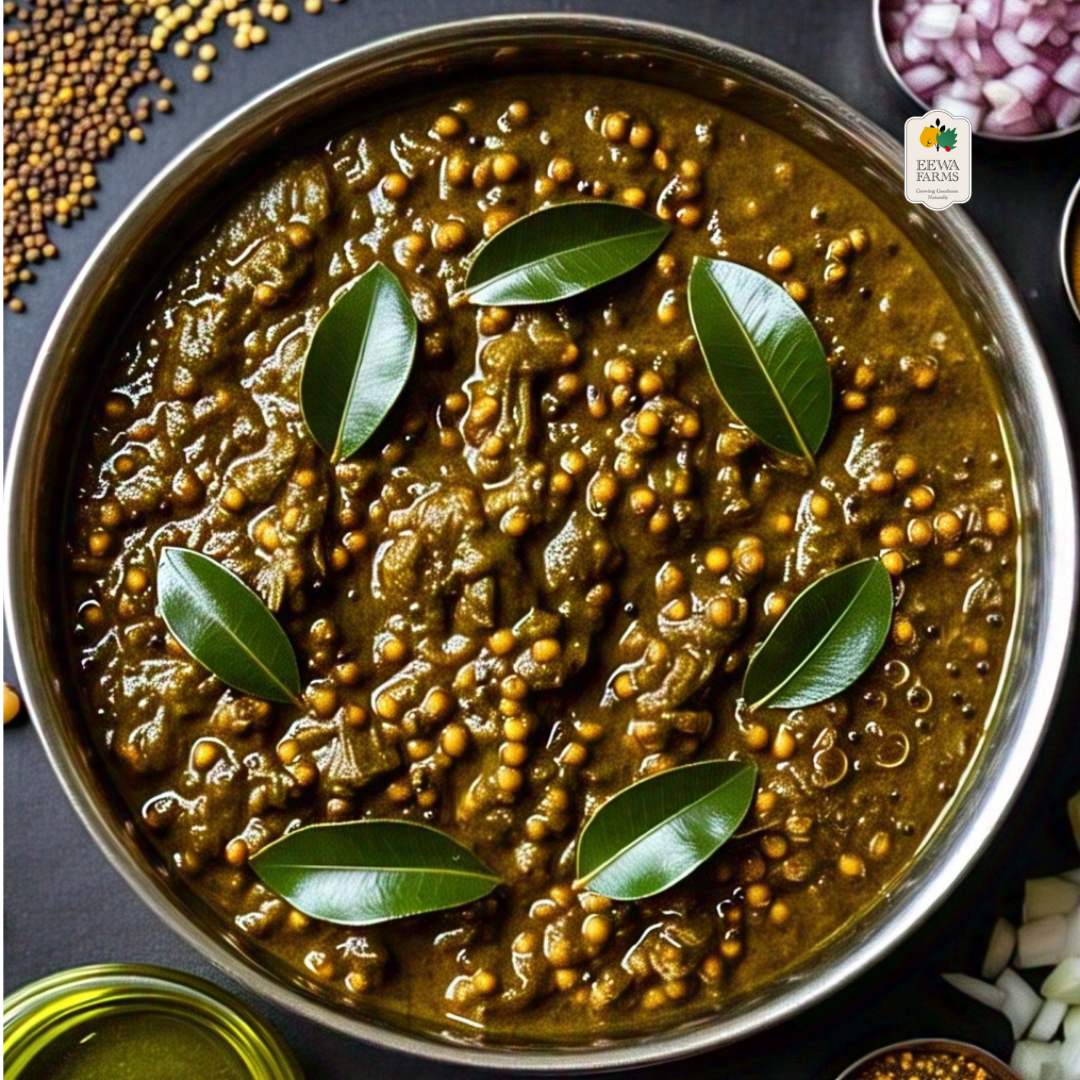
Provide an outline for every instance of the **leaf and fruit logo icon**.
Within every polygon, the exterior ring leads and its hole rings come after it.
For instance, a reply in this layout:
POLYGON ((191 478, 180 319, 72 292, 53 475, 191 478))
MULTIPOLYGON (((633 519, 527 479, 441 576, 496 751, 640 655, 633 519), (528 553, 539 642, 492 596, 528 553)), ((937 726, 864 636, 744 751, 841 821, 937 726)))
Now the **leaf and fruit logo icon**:
POLYGON ((938 120, 937 126, 930 125, 924 128, 920 136, 920 143, 927 148, 942 148, 949 152, 956 146, 958 136, 955 128, 946 129, 944 124, 938 120))

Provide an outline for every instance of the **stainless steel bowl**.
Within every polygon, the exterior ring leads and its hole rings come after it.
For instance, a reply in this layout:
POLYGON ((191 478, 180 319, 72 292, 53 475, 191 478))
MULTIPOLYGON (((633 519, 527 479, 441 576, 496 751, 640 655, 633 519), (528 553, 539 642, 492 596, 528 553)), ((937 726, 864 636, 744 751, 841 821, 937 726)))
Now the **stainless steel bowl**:
POLYGON ((1038 343, 1014 290, 986 242, 958 208, 950 210, 946 243, 937 214, 903 200, 900 146, 851 108, 807 80, 745 50, 681 31, 617 19, 529 14, 433 28, 372 44, 315 67, 261 97, 217 126, 168 167, 111 229, 74 284, 44 341, 18 418, 8 482, 8 614, 22 688, 57 775, 87 827, 125 880, 185 939, 245 986, 312 1019, 386 1047, 469 1065, 558 1072, 624 1067, 677 1058, 734 1041, 778 1022, 831 993, 872 964, 930 914, 978 856, 1007 812, 1031 765, 1050 715, 1067 651, 1076 590, 1076 521, 1071 460, 1058 402, 1038 343), (345 1007, 237 934, 169 870, 110 789, 106 769, 82 731, 74 666, 68 658, 61 600, 63 505, 74 463, 58 452, 54 432, 80 433, 99 364, 87 360, 108 354, 115 335, 167 262, 255 170, 342 124, 454 81, 525 71, 604 73, 671 86, 723 104, 785 134, 871 193, 936 269, 960 305, 999 381, 1025 532, 1014 648, 992 725, 972 769, 912 868, 868 912, 770 985, 732 1000, 723 1013, 655 1034, 585 1046, 484 1046, 345 1007))
MULTIPOLYGON (((933 108, 932 102, 919 97, 907 84, 889 56, 882 19, 882 0, 873 0, 873 25, 878 51, 883 63, 898 85, 911 100, 917 104, 923 113, 933 108)), ((978 137, 992 141, 1022 144, 1050 140, 1080 132, 1080 121, 1063 129, 1057 129, 1025 135, 1006 135, 983 131, 972 126, 973 134, 978 137)))
POLYGON ((993 1080, 1019 1080, 1016 1074, 1002 1061, 988 1052, 972 1044, 939 1038, 919 1038, 892 1044, 871 1052, 852 1064, 836 1080, 856 1080, 863 1069, 874 1061, 887 1055, 911 1052, 960 1054, 982 1066, 993 1080))

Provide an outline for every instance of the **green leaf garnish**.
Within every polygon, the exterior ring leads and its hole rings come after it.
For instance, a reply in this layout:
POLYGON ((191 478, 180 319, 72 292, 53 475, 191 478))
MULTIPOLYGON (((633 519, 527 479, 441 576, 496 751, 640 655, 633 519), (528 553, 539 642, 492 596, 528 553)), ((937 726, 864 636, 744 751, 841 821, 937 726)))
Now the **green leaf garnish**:
POLYGON ((380 262, 374 263, 323 315, 309 344, 300 382, 300 403, 304 421, 317 443, 334 463, 347 459, 363 446, 389 412, 407 382, 411 370, 417 339, 417 321, 406 294, 395 276, 380 262))
POLYGON ((434 828, 405 821, 365 820, 352 822, 312 825, 287 833, 252 856, 250 864, 262 881, 305 915, 347 925, 366 925, 459 906, 486 896, 499 882, 499 878, 467 849, 434 828))
POLYGON ((294 650, 283 629, 263 602, 237 575, 208 556, 183 548, 165 547, 159 556, 157 582, 161 613, 171 634, 193 657, 224 682, 241 692, 272 701, 301 705, 299 672, 294 650))
POLYGON ((777 623, 762 646, 752 655, 745 676, 742 693, 752 711, 761 707, 798 708, 819 703, 847 689, 865 671, 881 649, 888 634, 893 612, 893 592, 889 575, 879 558, 867 558, 833 571, 803 590, 777 623))
POLYGON ((785 290, 761 273, 731 262, 696 257, 687 288, 689 308, 694 330, 709 370, 720 393, 732 413, 761 440, 777 450, 812 460, 827 433, 832 411, 832 381, 824 350, 811 322, 785 290))
POLYGON ((464 288, 472 304, 503 306, 546 303, 571 297, 628 272, 649 257, 670 233, 670 226, 635 208, 606 202, 574 202, 543 208, 517 220, 499 231, 480 248, 470 264, 464 288))
POLYGON ((707 761, 674 768, 632 784, 604 803, 587 822, 577 843, 577 885, 615 900, 639 900, 662 892, 687 876, 731 837, 749 809, 758 773, 755 765, 731 761, 707 761))

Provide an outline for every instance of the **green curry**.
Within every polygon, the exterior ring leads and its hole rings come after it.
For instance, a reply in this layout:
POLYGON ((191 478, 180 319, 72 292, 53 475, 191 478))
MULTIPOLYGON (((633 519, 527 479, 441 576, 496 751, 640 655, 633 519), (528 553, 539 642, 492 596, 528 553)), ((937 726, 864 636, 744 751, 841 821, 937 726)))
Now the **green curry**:
POLYGON ((223 932, 287 965, 302 983, 347 1009, 406 1017, 430 1030, 507 1042, 579 1042, 666 1026, 712 1011, 775 978, 873 904, 907 867, 956 790, 982 738, 1007 655, 1016 584, 1017 533, 1009 463, 985 363, 944 288, 901 232, 868 198, 796 145, 721 108, 668 90, 596 77, 519 78, 477 86, 364 124, 253 185, 178 261, 138 315, 95 408, 70 531, 72 622, 91 730, 124 801, 167 865, 219 913, 223 932), (687 318, 686 282, 694 255, 732 260, 772 276, 809 315, 828 354, 835 417, 815 464, 769 450, 724 409, 687 318), (467 907, 363 929, 320 923, 289 907, 253 874, 247 859, 290 827, 369 816, 433 824, 473 851, 507 884, 467 907), (651 900, 618 903, 573 886, 576 837, 589 814, 632 781, 694 760, 731 757, 756 762, 761 780, 740 832, 691 877, 651 900), (296 400, 304 350, 331 297, 380 258, 400 278, 421 325, 413 374, 385 424, 358 455, 333 467, 305 429, 296 400), (531 209, 574 199, 612 200, 652 210, 675 231, 638 271, 551 307, 471 308, 460 296, 470 255, 482 240, 531 209), (897 604, 886 648, 852 690, 817 707, 749 712, 738 699, 748 657, 800 591, 826 571, 867 556, 881 557, 893 580, 897 604), (156 608, 155 566, 162 546, 192 547, 230 566, 275 610, 298 654, 306 708, 272 704, 230 691, 172 641, 156 608))

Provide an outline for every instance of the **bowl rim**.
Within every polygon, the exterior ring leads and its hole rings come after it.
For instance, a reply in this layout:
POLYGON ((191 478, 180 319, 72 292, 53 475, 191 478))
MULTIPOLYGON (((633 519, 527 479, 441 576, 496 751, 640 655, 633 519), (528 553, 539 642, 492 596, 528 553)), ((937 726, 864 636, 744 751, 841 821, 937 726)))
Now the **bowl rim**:
MULTIPOLYGON (((883 0, 873 0, 873 24, 875 38, 880 58, 894 80, 907 96, 925 111, 933 111, 933 105, 918 96, 907 84, 889 56, 882 23, 882 8, 883 0)), ((1001 143, 1025 144, 1048 141, 1075 134, 1080 132, 1080 120, 1068 127, 1025 135, 1009 135, 987 132, 972 126, 972 133, 975 137, 1001 143)))
POLYGON ((855 1080, 860 1070, 878 1058, 893 1053, 901 1053, 914 1050, 925 1050, 933 1052, 946 1052, 964 1054, 991 1065, 999 1075, 995 1080, 1020 1080, 1011 1068, 997 1057, 984 1049, 971 1043, 946 1037, 919 1037, 896 1042, 871 1051, 852 1063, 838 1076, 836 1080, 855 1080))
POLYGON ((1077 514, 1071 450, 1048 364, 1018 295, 990 247, 960 207, 952 207, 952 232, 988 279, 986 294, 1001 308, 1006 336, 1032 369, 1025 374, 1040 408, 1032 422, 1054 454, 1054 471, 1044 481, 1052 488, 1038 513, 1055 528, 1055 545, 1045 548, 1055 562, 1055 588, 1047 595, 1043 619, 1052 630, 1032 676, 1027 708, 1016 717, 1017 731, 989 796, 983 797, 961 836, 915 901, 909 893, 888 914, 889 933, 862 942, 812 984, 798 983, 741 1017, 714 1017, 687 1030, 671 1029, 640 1040, 571 1048, 543 1045, 523 1049, 442 1041, 344 1013, 287 985, 196 923, 162 882, 137 862, 112 816, 84 787, 72 755, 50 731, 61 729, 63 718, 47 657, 28 648, 30 633, 16 635, 16 628, 41 622, 31 586, 34 552, 12 524, 35 503, 35 444, 60 360, 73 346, 71 329, 81 304, 96 298, 95 273, 123 248, 126 233, 145 204, 284 103, 302 94, 308 81, 463 37, 470 44, 557 38, 570 47, 589 34, 608 45, 675 50, 702 63, 730 65, 795 97, 799 105, 858 135, 898 176, 899 143, 852 107, 800 74, 750 51, 707 36, 654 23, 606 16, 531 13, 443 23, 380 39, 308 67, 229 114, 178 155, 144 188, 102 238, 62 301, 33 366, 15 424, 6 485, 6 610, 14 660, 25 699, 53 769, 73 806, 113 866, 144 901, 194 948, 246 988, 293 1012, 382 1047, 445 1062, 518 1071, 598 1071, 672 1060, 730 1043, 780 1022, 839 989, 869 968, 926 919, 974 864, 1017 796, 1047 728, 1064 673, 1077 591, 1077 514))
POLYGON ((1067 200, 1063 214, 1059 237, 1059 250, 1060 268, 1066 293, 1072 309, 1078 320, 1080 320, 1080 282, 1074 281, 1070 263, 1070 240, 1080 246, 1080 179, 1078 179, 1067 200))
POLYGON ((120 1012, 168 1012, 178 1015, 217 1044, 226 1047, 241 1059, 249 1080, 305 1080, 291 1048, 269 1022, 225 989, 189 972, 149 964, 114 962, 85 965, 60 970, 28 983, 6 996, 3 1000, 5 1056, 10 1069, 12 1055, 19 1057, 29 1052, 34 1056, 22 1062, 17 1076, 24 1076, 52 1039, 64 1036, 73 1020, 90 1015, 114 1015, 120 1012))

